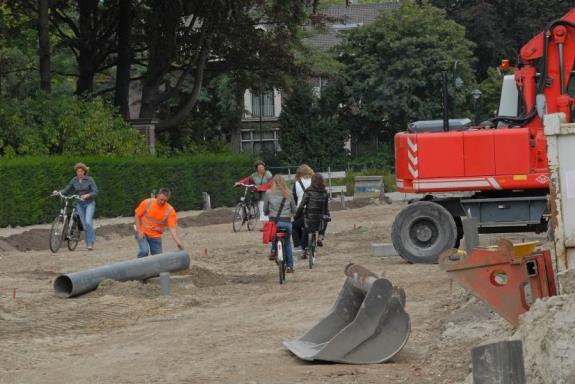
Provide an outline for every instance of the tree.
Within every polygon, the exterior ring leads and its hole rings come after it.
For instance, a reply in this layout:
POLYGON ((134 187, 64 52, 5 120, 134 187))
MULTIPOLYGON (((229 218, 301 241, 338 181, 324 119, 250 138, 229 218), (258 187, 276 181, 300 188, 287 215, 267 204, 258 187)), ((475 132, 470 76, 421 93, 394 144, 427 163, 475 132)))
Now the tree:
POLYGON ((476 44, 474 52, 477 59, 476 64, 479 80, 487 79, 489 67, 497 67, 502 59, 513 59, 517 58, 519 51, 530 39, 543 30, 548 23, 559 18, 572 9, 574 2, 567 0, 531 0, 527 2, 523 0, 505 0, 460 1, 430 0, 433 4, 446 10, 449 17, 466 28, 466 37, 476 44))
POLYGON ((340 166, 344 164, 346 159, 344 145, 349 136, 348 132, 338 119, 338 104, 337 89, 329 86, 320 99, 316 97, 310 85, 302 81, 294 83, 293 89, 286 99, 280 117, 280 142, 282 150, 281 154, 285 162, 289 164, 297 164, 306 163, 317 169, 325 169, 329 166, 340 166))
POLYGON ((132 20, 133 16, 131 0, 119 0, 119 10, 118 15, 119 19, 117 45, 118 56, 116 68, 115 90, 114 105, 118 106, 121 114, 125 119, 129 119, 129 99, 130 77, 132 57, 132 20))
POLYGON ((406 1, 400 9, 383 13, 374 23, 350 32, 340 47, 342 63, 346 64, 344 113, 355 134, 361 134, 366 130, 382 130, 390 143, 395 132, 405 129, 409 121, 425 119, 438 119, 442 113, 440 72, 447 69, 451 75, 456 59, 458 75, 463 79, 464 87, 458 90, 449 81, 449 92, 459 109, 466 103, 466 98, 474 82, 471 69, 473 44, 465 39, 465 31, 463 27, 447 19, 444 11, 425 3, 419 6, 410 1, 406 1))
POLYGON ((38 0, 38 19, 39 51, 40 77, 41 89, 47 93, 51 92, 50 60, 49 28, 49 0, 38 0))
POLYGON ((281 74, 295 70, 293 48, 298 44, 299 28, 305 14, 305 0, 276 0, 265 2, 254 0, 231 1, 217 0, 164 2, 159 0, 150 0, 150 8, 146 21, 147 62, 143 85, 141 118, 159 117, 161 121, 157 127, 158 132, 171 129, 184 121, 198 103, 204 80, 209 74, 215 75, 227 72, 247 72, 246 77, 254 76, 249 72, 256 72, 270 79, 281 82, 281 74))
POLYGON ((10 157, 21 155, 104 155, 112 154, 127 156, 145 152, 144 139, 138 131, 132 128, 120 117, 114 114, 110 107, 99 98, 90 99, 62 94, 54 94, 48 95, 40 92, 22 99, 0 98, 0 157, 10 157))

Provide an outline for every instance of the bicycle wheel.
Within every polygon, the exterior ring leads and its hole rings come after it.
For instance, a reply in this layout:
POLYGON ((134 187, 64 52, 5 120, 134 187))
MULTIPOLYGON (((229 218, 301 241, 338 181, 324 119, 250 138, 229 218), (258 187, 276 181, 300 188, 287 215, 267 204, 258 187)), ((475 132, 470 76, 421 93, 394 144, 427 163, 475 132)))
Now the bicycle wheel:
POLYGON ((279 276, 279 283, 282 284, 285 280, 286 267, 283 245, 283 240, 279 239, 278 239, 276 243, 276 261, 278 266, 279 276))
POLYGON ((311 240, 309 243, 310 253, 308 256, 309 268, 312 269, 314 265, 315 261, 316 238, 316 234, 314 232, 311 236, 311 240))
POLYGON ((257 225, 259 214, 259 210, 257 206, 257 205, 250 204, 247 208, 247 227, 249 231, 255 230, 257 225))
POLYGON ((68 249, 73 252, 76 248, 79 242, 81 233, 80 230, 79 221, 78 223, 79 218, 77 216, 72 219, 72 224, 69 230, 67 238, 67 243, 68 249))
POLYGON ((244 203, 239 202, 237 205, 234 212, 233 223, 233 231, 236 232, 240 231, 240 230, 243 225, 245 221, 244 216, 245 218, 245 211, 244 207, 245 207, 244 203))
POLYGON ((63 216, 59 214, 54 220, 51 226, 49 244, 50 249, 54 254, 58 251, 61 245, 63 240, 63 236, 65 225, 65 221, 63 216))

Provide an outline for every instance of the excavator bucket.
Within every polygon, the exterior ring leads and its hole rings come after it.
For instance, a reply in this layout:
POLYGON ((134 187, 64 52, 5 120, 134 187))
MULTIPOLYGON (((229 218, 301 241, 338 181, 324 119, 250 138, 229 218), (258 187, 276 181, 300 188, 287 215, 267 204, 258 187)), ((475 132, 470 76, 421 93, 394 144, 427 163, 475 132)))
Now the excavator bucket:
POLYGON ((350 264, 345 268, 346 279, 334 306, 329 314, 298 339, 284 342, 286 347, 299 358, 310 361, 317 360, 356 364, 382 363, 389 360, 399 352, 407 342, 410 332, 410 319, 404 308, 405 296, 403 289, 394 287, 390 281, 384 278, 380 278, 366 269, 356 264, 350 264))

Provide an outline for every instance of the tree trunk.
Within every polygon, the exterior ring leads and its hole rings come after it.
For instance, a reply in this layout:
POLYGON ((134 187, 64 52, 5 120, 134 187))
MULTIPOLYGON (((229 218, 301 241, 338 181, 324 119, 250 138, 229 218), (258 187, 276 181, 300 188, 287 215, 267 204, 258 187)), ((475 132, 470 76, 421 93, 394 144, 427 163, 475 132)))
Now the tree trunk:
POLYGON ((39 62, 40 82, 40 86, 43 91, 50 93, 51 91, 51 81, 50 58, 49 27, 49 0, 38 0, 38 16, 39 20, 38 24, 39 46, 39 62))
POLYGON ((96 70, 95 61, 98 47, 96 43, 95 28, 95 21, 99 0, 77 0, 77 4, 79 15, 79 20, 78 27, 80 33, 78 37, 79 43, 79 54, 78 63, 79 77, 77 81, 76 94, 80 95, 86 93, 93 93, 93 82, 96 70))
POLYGON ((151 118, 155 117, 159 102, 160 88, 164 81, 164 77, 169 71, 171 62, 176 53, 176 33, 177 25, 182 15, 181 3, 175 1, 171 2, 167 2, 162 0, 155 0, 151 2, 151 10, 149 16, 146 21, 146 34, 148 39, 149 55, 147 70, 143 82, 140 118, 151 118))
POLYGON ((130 74, 132 56, 131 41, 131 30, 132 18, 130 0, 119 0, 119 15, 118 38, 118 58, 116 72, 116 84, 114 104, 120 108, 121 115, 126 119, 130 119, 129 102, 130 74))

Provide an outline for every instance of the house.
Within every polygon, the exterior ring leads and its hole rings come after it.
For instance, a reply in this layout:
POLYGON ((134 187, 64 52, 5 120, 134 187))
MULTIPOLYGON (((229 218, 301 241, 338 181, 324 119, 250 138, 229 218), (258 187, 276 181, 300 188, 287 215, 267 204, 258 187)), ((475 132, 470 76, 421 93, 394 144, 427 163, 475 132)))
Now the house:
MULTIPOLYGON (((244 111, 240 129, 232 137, 231 143, 233 151, 240 152, 258 152, 276 153, 282 150, 279 143, 280 131, 278 120, 281 112, 282 102, 282 94, 280 90, 274 89, 263 93, 263 98, 258 91, 246 90, 244 94, 244 111)), ((311 48, 327 52, 337 45, 346 31, 366 25, 374 21, 381 12, 400 8, 400 1, 390 1, 385 3, 375 4, 363 4, 333 5, 320 10, 311 17, 312 22, 307 28, 309 36, 303 39, 303 44, 311 48)), ((326 84, 324 78, 309 79, 314 85, 317 94, 321 96, 321 87, 326 84)))

